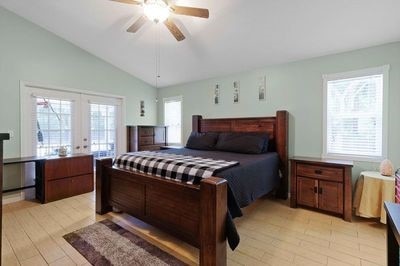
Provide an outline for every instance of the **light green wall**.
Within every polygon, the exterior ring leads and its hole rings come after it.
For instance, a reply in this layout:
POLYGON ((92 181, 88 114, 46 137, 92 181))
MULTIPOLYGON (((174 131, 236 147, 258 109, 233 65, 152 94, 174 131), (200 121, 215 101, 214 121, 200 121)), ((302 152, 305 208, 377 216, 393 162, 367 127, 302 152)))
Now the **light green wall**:
MULTIPOLYGON (((361 69, 389 64, 390 68, 389 101, 388 156, 393 162, 396 167, 400 167, 400 122, 399 118, 400 110, 400 43, 394 43, 376 47, 279 65, 264 68, 252 71, 160 89, 158 93, 159 103, 159 123, 163 122, 162 98, 183 95, 183 124, 185 142, 191 130, 191 115, 200 114, 207 118, 230 117, 268 116, 274 115, 276 110, 284 109, 290 111, 290 155, 303 156, 321 156, 322 152, 323 86, 322 75, 361 69), (267 102, 258 102, 257 76, 266 75, 267 79, 267 102), (240 103, 232 104, 232 85, 235 80, 240 80, 240 103), (216 83, 220 83, 220 105, 213 105, 213 88, 216 83)), ((377 169, 377 164, 356 162, 353 171, 354 179, 363 169, 377 169)))
POLYGON ((5 157, 15 157, 20 155, 20 93, 19 84, 20 80, 42 84, 120 95, 126 97, 126 124, 153 124, 157 122, 156 101, 157 92, 155 88, 77 47, 49 32, 0 7, 0 132, 6 132, 12 129, 15 133, 15 138, 5 142, 5 157), (144 100, 146 104, 146 117, 140 117, 139 112, 140 100, 144 100))

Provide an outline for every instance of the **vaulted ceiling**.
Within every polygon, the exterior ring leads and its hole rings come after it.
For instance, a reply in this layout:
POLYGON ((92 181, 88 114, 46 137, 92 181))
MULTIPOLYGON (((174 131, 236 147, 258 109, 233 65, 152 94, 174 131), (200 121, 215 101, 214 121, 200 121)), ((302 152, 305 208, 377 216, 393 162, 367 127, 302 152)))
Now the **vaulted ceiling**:
POLYGON ((161 87, 219 76, 253 69, 265 66, 357 49, 400 40, 400 0, 232 0, 169 0, 177 4, 210 9, 210 19, 173 15, 177 25, 186 36, 186 40, 178 43, 163 24, 158 25, 149 22, 135 34, 127 33, 126 29, 143 14, 142 7, 135 5, 130 5, 104 0, 0 0, 0 5, 78 46, 131 74, 155 86, 155 76, 156 32, 159 31, 160 53, 160 78, 158 84, 161 87))

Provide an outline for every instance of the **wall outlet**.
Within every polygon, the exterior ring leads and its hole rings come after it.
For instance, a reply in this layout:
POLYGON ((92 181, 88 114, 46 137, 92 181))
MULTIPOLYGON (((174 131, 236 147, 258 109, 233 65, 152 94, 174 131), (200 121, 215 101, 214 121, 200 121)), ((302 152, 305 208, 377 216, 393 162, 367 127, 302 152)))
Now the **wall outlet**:
POLYGON ((13 130, 9 130, 7 133, 9 134, 10 138, 10 139, 14 137, 14 131, 13 130))

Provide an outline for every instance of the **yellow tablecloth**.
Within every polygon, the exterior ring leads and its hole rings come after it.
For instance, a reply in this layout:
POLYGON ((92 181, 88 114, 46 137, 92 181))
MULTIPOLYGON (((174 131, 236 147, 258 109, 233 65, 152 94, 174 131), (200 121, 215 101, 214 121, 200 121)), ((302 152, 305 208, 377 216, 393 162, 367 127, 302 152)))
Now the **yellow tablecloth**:
POLYGON ((376 217, 380 217, 380 221, 386 225, 386 213, 383 205, 384 201, 395 202, 395 178, 393 177, 382 176, 379 172, 365 171, 361 172, 360 176, 357 181, 354 197, 353 204, 354 209, 355 207, 355 215, 368 218, 376 217))

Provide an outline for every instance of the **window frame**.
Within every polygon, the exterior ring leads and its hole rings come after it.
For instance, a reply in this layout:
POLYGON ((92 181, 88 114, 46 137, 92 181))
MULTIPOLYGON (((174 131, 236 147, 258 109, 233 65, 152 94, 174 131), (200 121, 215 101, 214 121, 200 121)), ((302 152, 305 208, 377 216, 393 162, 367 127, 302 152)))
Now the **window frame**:
MULTIPOLYGON (((163 98, 163 118, 164 124, 166 127, 165 122, 165 104, 168 102, 180 101, 181 103, 181 117, 180 121, 181 127, 181 139, 179 143, 176 143, 168 142, 168 132, 167 134, 167 144, 170 145, 182 145, 183 143, 183 96, 181 95, 177 95, 179 96, 175 96, 163 98)), ((168 131, 168 127, 167 130, 168 131)))
POLYGON ((328 159, 338 159, 358 161, 378 162, 387 157, 388 135, 387 136, 388 128, 388 106, 389 94, 388 96, 389 88, 389 75, 390 65, 385 65, 383 66, 363 69, 359 70, 323 75, 323 148, 322 157, 328 159), (328 127, 327 115, 328 115, 327 111, 328 81, 354 78, 366 76, 370 76, 372 75, 383 75, 382 120, 382 156, 372 156, 354 155, 330 153, 327 152, 327 132, 328 134, 327 125, 328 127))

